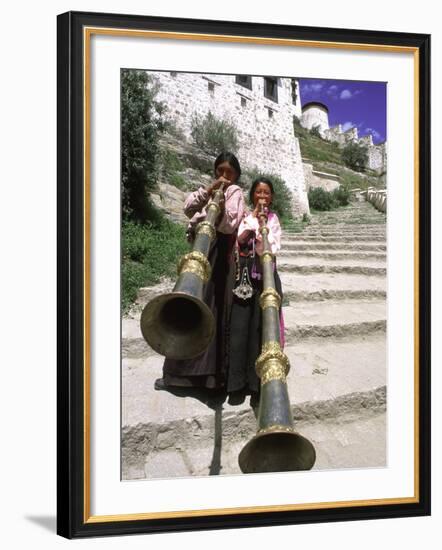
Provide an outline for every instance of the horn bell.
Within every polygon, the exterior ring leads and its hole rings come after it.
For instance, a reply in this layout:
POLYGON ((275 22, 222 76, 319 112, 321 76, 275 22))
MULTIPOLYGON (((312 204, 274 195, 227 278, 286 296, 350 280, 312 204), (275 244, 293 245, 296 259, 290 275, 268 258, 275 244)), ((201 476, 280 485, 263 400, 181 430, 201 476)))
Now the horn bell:
POLYGON ((240 453, 238 459, 240 468, 243 473, 264 473, 309 470, 314 466, 316 458, 315 448, 309 440, 296 432, 285 429, 275 429, 270 432, 258 433, 246 444, 240 453))
POLYGON ((215 326, 212 312, 208 306, 200 299, 187 293, 175 291, 158 296, 149 302, 142 312, 140 323, 141 331, 148 344, 158 353, 172 359, 191 359, 203 353, 209 345, 214 335, 215 326))

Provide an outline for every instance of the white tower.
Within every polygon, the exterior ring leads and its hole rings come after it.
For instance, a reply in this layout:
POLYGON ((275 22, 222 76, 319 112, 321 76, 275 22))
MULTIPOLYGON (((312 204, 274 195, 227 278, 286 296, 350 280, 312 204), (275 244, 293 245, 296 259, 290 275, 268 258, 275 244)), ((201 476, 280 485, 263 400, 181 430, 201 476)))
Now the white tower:
POLYGON ((305 104, 302 108, 302 115, 300 121, 302 126, 310 130, 311 129, 316 126, 319 128, 320 135, 324 138, 326 137, 325 132, 329 129, 328 110, 327 106, 319 102, 310 102, 305 104))

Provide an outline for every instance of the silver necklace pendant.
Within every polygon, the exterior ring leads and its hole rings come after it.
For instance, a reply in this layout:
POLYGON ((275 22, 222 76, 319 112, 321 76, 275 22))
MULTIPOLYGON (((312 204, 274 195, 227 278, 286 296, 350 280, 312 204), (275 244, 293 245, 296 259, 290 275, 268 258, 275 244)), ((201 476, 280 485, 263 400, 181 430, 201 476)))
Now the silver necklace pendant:
POLYGON ((240 299, 246 300, 252 297, 253 293, 253 288, 251 285, 247 266, 244 267, 241 279, 241 283, 237 287, 233 289, 233 293, 240 299))

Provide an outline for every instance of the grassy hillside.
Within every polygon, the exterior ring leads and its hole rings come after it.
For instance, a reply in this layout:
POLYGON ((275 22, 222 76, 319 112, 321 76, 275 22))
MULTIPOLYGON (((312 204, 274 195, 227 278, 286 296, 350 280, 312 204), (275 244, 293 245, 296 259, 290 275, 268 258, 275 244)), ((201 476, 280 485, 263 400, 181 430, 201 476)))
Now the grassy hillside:
POLYGON ((360 188, 365 189, 370 186, 381 187, 385 186, 385 176, 379 175, 373 171, 368 169, 361 173, 350 169, 344 165, 341 156, 341 150, 336 142, 330 142, 319 137, 300 125, 299 119, 294 118, 294 131, 299 140, 302 158, 313 165, 314 170, 329 173, 339 176, 342 184, 350 189, 360 188))

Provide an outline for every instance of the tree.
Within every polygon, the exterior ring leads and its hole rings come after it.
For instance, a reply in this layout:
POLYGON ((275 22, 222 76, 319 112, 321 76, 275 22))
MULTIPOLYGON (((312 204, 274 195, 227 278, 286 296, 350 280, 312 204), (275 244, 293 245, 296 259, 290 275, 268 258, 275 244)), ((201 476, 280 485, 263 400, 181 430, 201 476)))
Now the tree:
POLYGON ((122 214, 124 219, 142 222, 147 222, 152 209, 149 200, 149 194, 156 186, 158 174, 159 140, 160 135, 164 128, 163 114, 165 109, 161 103, 155 100, 157 90, 152 79, 145 71, 124 69, 121 74, 121 101, 122 177, 122 214))
POLYGON ((345 165, 355 170, 360 172, 364 171, 367 165, 368 161, 368 148, 356 142, 351 142, 345 146, 342 151, 342 159, 345 165))

